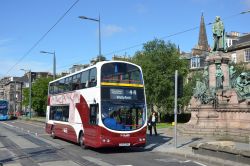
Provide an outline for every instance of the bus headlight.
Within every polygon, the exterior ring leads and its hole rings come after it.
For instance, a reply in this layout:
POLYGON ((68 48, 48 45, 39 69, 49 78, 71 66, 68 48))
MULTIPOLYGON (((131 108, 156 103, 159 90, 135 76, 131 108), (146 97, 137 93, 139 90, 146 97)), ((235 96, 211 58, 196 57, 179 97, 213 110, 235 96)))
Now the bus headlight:
POLYGON ((110 143, 110 139, 104 138, 102 140, 103 143, 110 143))
POLYGON ((139 138, 139 142, 141 142, 145 141, 145 138, 139 138))

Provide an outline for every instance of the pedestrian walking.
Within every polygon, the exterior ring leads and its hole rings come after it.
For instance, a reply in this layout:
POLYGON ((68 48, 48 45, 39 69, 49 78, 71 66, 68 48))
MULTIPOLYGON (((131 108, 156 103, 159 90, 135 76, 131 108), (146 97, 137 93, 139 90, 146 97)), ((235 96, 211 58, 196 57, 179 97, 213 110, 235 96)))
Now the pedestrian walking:
POLYGON ((156 125, 157 120, 158 116, 157 118, 157 114, 154 110, 150 116, 149 115, 148 124, 148 128, 150 132, 150 136, 152 136, 152 127, 154 130, 155 136, 159 135, 157 134, 156 125))

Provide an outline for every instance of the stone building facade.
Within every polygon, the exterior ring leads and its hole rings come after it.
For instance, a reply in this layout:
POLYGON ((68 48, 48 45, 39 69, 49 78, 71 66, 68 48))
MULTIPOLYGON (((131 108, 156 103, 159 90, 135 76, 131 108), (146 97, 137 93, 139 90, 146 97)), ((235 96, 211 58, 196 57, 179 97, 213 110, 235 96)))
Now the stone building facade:
POLYGON ((228 49, 227 55, 230 57, 232 62, 236 64, 241 64, 245 66, 246 68, 246 69, 250 70, 250 33, 246 34, 245 34, 238 37, 236 42, 233 43, 228 49))
MULTIPOLYGON (((30 74, 28 71, 24 76, 20 77, 5 77, 1 79, 0 80, 0 99, 4 99, 9 101, 9 112, 12 114, 17 115, 21 113, 25 108, 22 105, 23 94, 22 92, 23 88, 28 88, 29 86, 29 78, 30 74)), ((31 72, 32 83, 33 82, 38 78, 45 77, 52 77, 52 75, 50 73, 46 72, 31 72)))

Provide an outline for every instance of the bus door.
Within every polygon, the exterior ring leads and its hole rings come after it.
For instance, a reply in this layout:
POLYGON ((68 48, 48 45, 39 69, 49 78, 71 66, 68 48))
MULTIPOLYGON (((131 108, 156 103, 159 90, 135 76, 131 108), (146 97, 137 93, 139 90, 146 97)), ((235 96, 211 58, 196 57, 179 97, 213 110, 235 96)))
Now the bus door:
POLYGON ((96 138, 99 137, 100 133, 98 125, 99 119, 99 104, 90 104, 90 106, 88 114, 88 119, 89 119, 88 123, 89 124, 84 127, 85 137, 85 143, 94 146, 96 145, 98 139, 96 138))

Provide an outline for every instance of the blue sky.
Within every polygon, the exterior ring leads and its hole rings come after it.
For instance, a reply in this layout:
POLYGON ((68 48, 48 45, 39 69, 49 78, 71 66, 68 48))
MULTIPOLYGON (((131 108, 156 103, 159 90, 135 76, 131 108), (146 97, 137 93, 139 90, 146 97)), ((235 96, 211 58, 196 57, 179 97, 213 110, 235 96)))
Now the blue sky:
MULTIPOLYGON (((236 15, 240 12, 250 10, 250 0, 148 0, 79 0, 76 4, 58 24, 33 48, 35 44, 77 0, 0 0, 0 18, 1 22, 0 35, 0 77, 7 76, 20 76, 25 73, 19 69, 30 69, 33 71, 53 71, 52 62, 52 56, 40 53, 41 50, 48 51, 55 51, 57 59, 57 72, 66 71, 74 64, 85 64, 98 54, 98 22, 87 20, 81 20, 77 16, 85 16, 93 18, 98 18, 99 12, 101 17, 101 27, 102 53, 107 59, 111 59, 114 54, 119 55, 128 55, 133 56, 135 52, 142 49, 142 44, 155 38, 162 38, 166 41, 170 41, 180 46, 180 50, 188 52, 198 43, 198 29, 181 34, 168 37, 167 36, 198 26, 200 22, 201 13, 204 12, 205 23, 213 22, 217 15, 224 19, 224 24, 227 32, 233 31, 244 32, 250 32, 250 25, 248 20, 250 20, 250 13, 242 15, 236 15), (135 45, 139 46, 128 49, 126 49, 135 45)), ((206 29, 210 46, 212 43, 211 26, 207 26, 206 29)))

